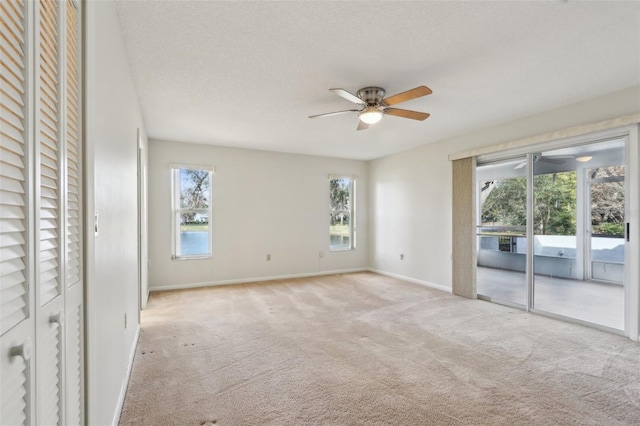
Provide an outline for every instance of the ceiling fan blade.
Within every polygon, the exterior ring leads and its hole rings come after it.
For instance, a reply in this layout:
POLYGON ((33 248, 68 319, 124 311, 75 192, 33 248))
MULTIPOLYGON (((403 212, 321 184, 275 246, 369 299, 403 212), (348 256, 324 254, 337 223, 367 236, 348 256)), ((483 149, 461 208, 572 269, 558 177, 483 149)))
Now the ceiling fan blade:
POLYGON ((395 108, 386 108, 384 111, 385 114, 393 115, 396 116, 406 118, 422 121, 429 117, 431 114, 420 112, 407 110, 395 108))
POLYGON ((576 157, 573 155, 550 155, 546 156, 544 155, 542 156, 546 158, 559 159, 573 159, 576 157))
POLYGON ((359 119, 359 123, 357 129, 358 131, 363 130, 365 130, 369 128, 369 124, 366 123, 360 120, 359 119))
POLYGON ((421 97, 428 95, 432 93, 431 89, 425 86, 420 86, 415 88, 383 99, 383 104, 389 106, 408 101, 416 98, 421 97))
POLYGON ((328 89, 331 91, 339 96, 340 96, 349 101, 358 104, 363 105, 367 104, 363 100, 341 88, 334 88, 332 89, 328 89))
POLYGON ((561 164, 565 163, 566 160, 558 158, 548 157, 546 157, 542 156, 538 158, 538 161, 544 162, 552 164, 561 164))
POLYGON ((346 110, 333 112, 320 114, 310 116, 307 118, 312 118, 325 117, 330 116, 337 115, 354 112, 359 112, 359 110, 354 109, 352 110, 346 110))

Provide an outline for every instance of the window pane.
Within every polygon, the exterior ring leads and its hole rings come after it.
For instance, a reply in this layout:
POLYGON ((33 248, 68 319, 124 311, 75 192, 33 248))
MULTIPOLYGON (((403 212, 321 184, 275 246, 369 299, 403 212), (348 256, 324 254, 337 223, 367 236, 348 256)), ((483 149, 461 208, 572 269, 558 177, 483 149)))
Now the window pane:
POLYGON ((174 243, 172 250, 172 258, 207 257, 211 255, 211 230, 210 226, 211 206, 211 171, 204 169, 194 168, 192 169, 173 169, 173 176, 172 197, 174 201, 174 217, 172 234, 174 243))
POLYGON ((478 201, 480 205, 480 215, 477 230, 478 239, 477 264, 477 293, 491 299, 522 305, 526 305, 526 248, 527 244, 526 231, 527 214, 526 203, 526 158, 520 157, 477 166, 476 171, 476 178, 479 185, 478 192, 478 201))
POLYGON ((180 242, 179 244, 181 256, 200 255, 209 255, 209 220, 208 213, 180 213, 180 242))
POLYGON ((345 178, 339 179, 330 179, 330 207, 331 211, 342 210, 350 210, 350 189, 351 179, 345 178))
POLYGON ((618 165, 616 166, 604 167, 594 168, 588 170, 588 177, 591 179, 605 178, 616 177, 624 177, 624 165, 618 165))
POLYGON ((591 185, 591 212, 592 234, 604 237, 623 237, 625 221, 624 212, 625 205, 624 192, 624 182, 614 181, 616 182, 607 182, 595 183, 591 185))
POLYGON ((330 212, 330 249, 335 250, 351 250, 350 231, 350 213, 346 212, 330 212))
MULTIPOLYGON (((559 244, 569 244, 569 246, 559 246, 566 248, 573 258, 575 258, 577 207, 577 171, 561 171, 559 172, 541 173, 534 176, 534 234, 546 236, 568 236, 572 238, 556 238, 559 244)), ((544 248, 545 244, 536 245, 536 255, 554 255, 558 252, 564 251, 551 243, 552 239, 549 239, 551 246, 546 252, 544 248)), ((538 242, 545 241, 545 237, 536 239, 538 242)), ((538 163, 534 164, 537 172, 538 163)))
POLYGON ((538 161, 533 162, 534 182, 534 240, 532 308, 613 328, 624 329, 624 288, 622 284, 624 267, 624 240, 622 235, 624 219, 624 168, 616 165, 602 166, 614 161, 624 161, 624 148, 621 140, 612 140, 573 148, 568 151, 557 150, 534 156, 538 161))
POLYGON ((352 200, 355 183, 354 179, 349 177, 342 177, 338 178, 329 178, 330 188, 330 250, 334 251, 347 250, 351 250, 355 248, 355 233, 353 227, 352 217, 354 212, 354 200, 352 200))
POLYGON ((210 184, 209 179, 210 172, 206 170, 198 170, 180 169, 180 204, 181 208, 197 209, 208 208, 209 206, 209 188, 210 184))

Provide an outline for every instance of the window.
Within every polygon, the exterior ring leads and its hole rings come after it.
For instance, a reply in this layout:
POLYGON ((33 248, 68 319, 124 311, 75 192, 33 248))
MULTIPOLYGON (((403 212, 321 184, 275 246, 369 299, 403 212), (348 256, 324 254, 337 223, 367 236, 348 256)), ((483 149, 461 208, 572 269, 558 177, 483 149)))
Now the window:
POLYGON ((205 258, 211 257, 211 229, 210 225, 211 211, 211 192, 212 168, 198 166, 173 166, 172 171, 172 206, 173 248, 172 259, 205 258))
POLYGON ((343 176, 329 176, 330 190, 330 251, 338 251, 351 250, 355 248, 355 180, 353 177, 343 176))

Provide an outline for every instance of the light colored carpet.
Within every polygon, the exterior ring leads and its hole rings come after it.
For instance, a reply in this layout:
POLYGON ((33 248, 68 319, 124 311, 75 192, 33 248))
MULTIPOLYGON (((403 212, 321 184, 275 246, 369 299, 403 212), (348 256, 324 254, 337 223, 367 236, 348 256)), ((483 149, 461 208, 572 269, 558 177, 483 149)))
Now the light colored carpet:
POLYGON ((147 310, 142 312, 142 328, 120 425, 329 425, 548 424, 603 425, 640 424, 640 345, 625 338, 482 301, 461 298, 436 290, 370 273, 352 274, 153 293, 147 310))

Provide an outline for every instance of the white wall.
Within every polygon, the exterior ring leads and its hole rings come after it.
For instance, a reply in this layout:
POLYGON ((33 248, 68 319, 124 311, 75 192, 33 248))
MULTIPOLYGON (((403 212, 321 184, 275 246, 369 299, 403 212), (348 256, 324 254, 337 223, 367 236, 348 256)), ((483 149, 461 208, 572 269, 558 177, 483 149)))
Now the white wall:
POLYGON ((329 174, 344 174, 357 176, 357 225, 362 231, 367 231, 367 163, 363 161, 349 160, 151 140, 149 144, 149 231, 150 289, 172 288, 285 276, 309 274, 367 268, 367 232, 358 233, 356 250, 341 252, 329 252, 329 174), (184 260, 171 260, 170 163, 214 166, 212 215, 213 255, 212 259, 184 260), (324 258, 319 257, 319 250, 324 250, 324 258), (271 261, 266 261, 266 254, 271 254, 271 261))
POLYGON ((117 422, 122 399, 126 388, 127 373, 138 330, 138 271, 137 166, 137 129, 143 127, 135 91, 130 73, 113 2, 85 2, 85 69, 86 171, 86 281, 87 349, 86 366, 87 380, 86 395, 88 404, 87 425, 108 425, 117 422), (95 238, 92 231, 94 211, 99 213, 99 236, 95 238), (129 319, 125 329, 125 314, 129 319))
POLYGON ((447 155, 469 149, 516 140, 578 125, 592 123, 629 114, 640 112, 640 87, 635 87, 605 96, 449 139, 372 161, 369 168, 369 230, 370 252, 369 266, 375 270, 451 289, 451 251, 452 229, 451 165, 447 155), (404 260, 400 260, 400 253, 404 253, 404 260))

